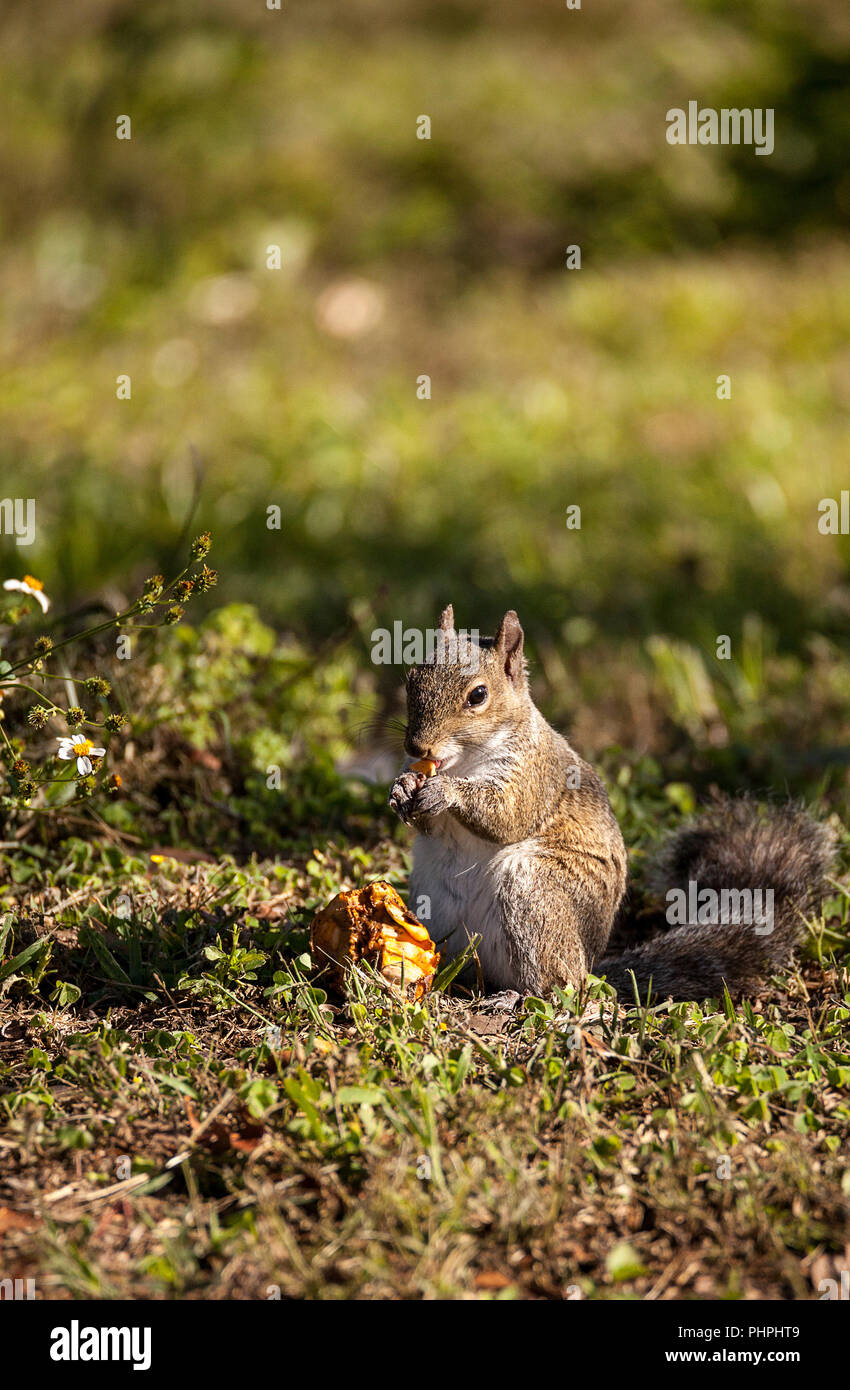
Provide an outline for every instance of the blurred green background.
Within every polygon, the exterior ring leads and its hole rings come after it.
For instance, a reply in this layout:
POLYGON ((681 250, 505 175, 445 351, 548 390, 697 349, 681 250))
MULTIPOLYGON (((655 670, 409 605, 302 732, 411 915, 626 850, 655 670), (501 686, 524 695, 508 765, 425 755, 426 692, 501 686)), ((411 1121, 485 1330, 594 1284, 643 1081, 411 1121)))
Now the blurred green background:
MULTIPOLYGON (((60 608, 124 591, 144 573, 169 566, 187 530, 212 529, 222 585, 210 599, 246 601, 311 651, 342 632, 365 694, 391 707, 400 672, 370 666, 369 633, 377 624, 429 625, 449 598, 461 624, 491 630, 505 607, 516 606, 528 630, 539 699, 591 756, 618 742, 632 754, 660 754, 679 775, 824 790, 846 799, 850 711, 850 538, 818 533, 818 500, 850 486, 850 168, 850 11, 845 0, 587 0, 580 12, 553 1, 285 0, 279 13, 258 0, 78 0, 70 7, 36 0, 3 7, 0 82, 2 496, 37 498, 37 544, 25 551, 0 537, 5 573, 36 572, 60 608), (775 107, 776 151, 667 145, 665 111, 693 99, 704 106, 775 107), (731 635, 733 661, 715 660, 717 635, 731 635), (582 246, 582 269, 564 268, 568 245, 582 246), (566 529, 566 507, 581 505, 582 530, 566 529), (718 374, 731 375, 732 400, 716 399, 718 374), (116 399, 116 377, 131 375, 132 399, 116 399), (116 139, 118 116, 132 117, 132 140, 116 139), (421 114, 432 119, 431 141, 415 138, 421 114), (281 247, 281 269, 266 268, 268 246, 281 247), (266 527, 268 507, 281 507, 281 530, 266 527), (431 400, 416 398, 421 375, 431 376, 431 400)), ((362 711, 354 694, 350 711, 353 748, 362 711)))

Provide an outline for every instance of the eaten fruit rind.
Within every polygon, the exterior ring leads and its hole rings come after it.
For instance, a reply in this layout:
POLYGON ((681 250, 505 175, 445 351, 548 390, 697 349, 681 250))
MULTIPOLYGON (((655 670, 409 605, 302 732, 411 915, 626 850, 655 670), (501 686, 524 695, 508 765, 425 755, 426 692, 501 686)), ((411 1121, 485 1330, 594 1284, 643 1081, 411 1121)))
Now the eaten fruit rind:
POLYGON ((401 986, 417 1000, 431 988, 439 962, 439 955, 426 928, 406 906, 392 886, 384 880, 378 880, 359 888, 342 892, 316 914, 311 925, 310 944, 314 964, 328 969, 331 981, 339 987, 343 984, 346 964, 365 961, 374 966, 389 982, 401 986))

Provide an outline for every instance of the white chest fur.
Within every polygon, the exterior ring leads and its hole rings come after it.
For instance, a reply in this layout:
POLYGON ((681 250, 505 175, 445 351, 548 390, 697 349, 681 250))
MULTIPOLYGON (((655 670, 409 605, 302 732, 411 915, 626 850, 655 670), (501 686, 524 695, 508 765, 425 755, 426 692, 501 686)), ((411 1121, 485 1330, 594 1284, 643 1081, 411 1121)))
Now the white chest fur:
POLYGON ((428 926, 431 936, 443 951, 443 960, 452 958, 466 947, 471 937, 480 936, 477 950, 486 981, 493 988, 510 988, 513 979, 502 922, 501 892, 509 875, 515 876, 518 864, 527 863, 535 848, 532 842, 508 845, 499 845, 476 837, 446 814, 440 818, 439 833, 416 836, 413 847, 413 869, 410 886, 410 906, 428 926))

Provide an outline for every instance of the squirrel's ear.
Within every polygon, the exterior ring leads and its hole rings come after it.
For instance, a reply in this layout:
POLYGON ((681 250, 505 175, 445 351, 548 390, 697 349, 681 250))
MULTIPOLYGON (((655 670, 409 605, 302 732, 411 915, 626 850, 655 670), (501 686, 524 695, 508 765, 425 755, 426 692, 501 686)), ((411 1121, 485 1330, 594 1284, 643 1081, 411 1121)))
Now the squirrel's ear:
POLYGON ((515 611, 509 610, 504 616, 499 626, 495 639, 495 648, 503 658, 505 671, 514 686, 519 686, 524 673, 523 655, 524 633, 515 611))
POLYGON ((446 633, 450 633, 454 632, 454 618, 453 605, 449 604, 443 611, 440 616, 439 623, 439 629, 446 633))

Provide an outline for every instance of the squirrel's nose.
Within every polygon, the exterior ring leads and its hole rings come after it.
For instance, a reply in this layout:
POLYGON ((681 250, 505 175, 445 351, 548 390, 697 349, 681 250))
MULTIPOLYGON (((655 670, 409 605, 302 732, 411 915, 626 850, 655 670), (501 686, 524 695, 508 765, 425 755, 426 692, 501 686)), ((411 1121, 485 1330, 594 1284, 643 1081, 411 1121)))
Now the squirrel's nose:
POLYGON ((408 755, 414 758, 423 758, 431 751, 426 747, 409 737, 405 741, 405 750, 408 755))

